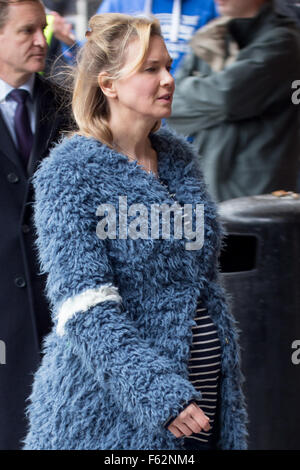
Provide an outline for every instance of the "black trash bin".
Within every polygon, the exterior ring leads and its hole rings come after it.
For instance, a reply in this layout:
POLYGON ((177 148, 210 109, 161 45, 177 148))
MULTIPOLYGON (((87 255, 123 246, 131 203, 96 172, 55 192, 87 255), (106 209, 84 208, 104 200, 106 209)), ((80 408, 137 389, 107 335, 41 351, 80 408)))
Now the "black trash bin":
POLYGON ((227 235, 221 257, 221 276, 225 287, 232 298, 232 312, 239 323, 242 354, 242 369, 246 379, 245 390, 249 414, 249 449, 283 449, 287 450, 300 449, 300 366, 296 349, 300 344, 300 199, 296 194, 289 194, 283 197, 265 195, 233 199, 220 204, 220 213, 227 235))

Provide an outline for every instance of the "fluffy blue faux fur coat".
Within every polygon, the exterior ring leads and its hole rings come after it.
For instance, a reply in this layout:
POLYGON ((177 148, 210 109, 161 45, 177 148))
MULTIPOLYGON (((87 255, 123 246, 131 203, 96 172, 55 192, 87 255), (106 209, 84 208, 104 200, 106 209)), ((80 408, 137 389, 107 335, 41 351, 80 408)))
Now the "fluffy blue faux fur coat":
POLYGON ((188 380, 188 364, 197 297, 204 301, 217 328, 222 348, 218 447, 222 449, 246 449, 246 413, 242 391, 237 336, 233 319, 228 311, 224 294, 218 282, 217 260, 220 247, 220 231, 214 203, 209 198, 191 146, 165 129, 151 135, 152 146, 158 151, 158 169, 160 178, 167 182, 170 191, 181 204, 204 204, 205 222, 205 236, 203 249, 187 251, 184 238, 156 239, 100 239, 95 232, 100 218, 95 214, 99 205, 109 203, 118 208, 119 196, 126 196, 128 206, 140 202, 149 209, 151 204, 172 204, 169 193, 153 173, 148 173, 136 163, 110 149, 96 140, 76 135, 63 141, 41 165, 34 178, 36 194, 35 219, 42 270, 48 274, 47 294, 51 302, 53 313, 53 330, 45 340, 43 360, 36 374, 28 408, 29 428, 24 449, 183 449, 183 438, 177 438, 163 426, 167 419, 178 414, 184 403, 201 396, 188 380))

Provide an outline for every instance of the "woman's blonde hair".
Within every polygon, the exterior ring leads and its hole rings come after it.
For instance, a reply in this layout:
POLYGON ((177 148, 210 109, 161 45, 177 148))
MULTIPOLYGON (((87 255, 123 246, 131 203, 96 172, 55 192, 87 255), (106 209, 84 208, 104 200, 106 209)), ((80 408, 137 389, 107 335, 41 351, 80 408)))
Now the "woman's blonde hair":
MULTIPOLYGON (((142 65, 149 47, 150 37, 154 35, 162 36, 159 21, 153 17, 135 17, 123 14, 111 13, 93 16, 89 23, 89 29, 86 34, 87 41, 79 53, 76 70, 72 102, 73 113, 79 129, 77 133, 89 137, 93 137, 111 147, 113 143, 113 136, 108 124, 109 112, 107 100, 98 83, 98 76, 100 72, 105 71, 111 79, 117 79, 135 71, 142 65), (129 42, 136 38, 140 40, 140 52, 133 63, 124 68, 126 50, 129 42)), ((160 127, 160 120, 155 126, 154 131, 160 127)))

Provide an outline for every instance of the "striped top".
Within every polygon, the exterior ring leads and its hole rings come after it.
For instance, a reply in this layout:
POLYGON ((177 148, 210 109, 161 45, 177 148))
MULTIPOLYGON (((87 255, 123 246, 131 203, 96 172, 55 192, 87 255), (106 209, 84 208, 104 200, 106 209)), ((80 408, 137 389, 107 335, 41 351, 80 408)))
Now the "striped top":
POLYGON ((216 328, 206 309, 199 300, 197 306, 195 319, 196 325, 192 327, 193 335, 190 356, 188 366, 189 376, 189 380, 197 390, 201 391, 202 396, 202 400, 194 400, 197 404, 210 419, 211 428, 208 432, 204 431, 198 434, 193 434, 184 438, 187 439, 194 439, 204 444, 208 444, 212 441, 213 437, 214 424, 217 404, 219 379, 221 362, 221 348, 219 339, 216 328))

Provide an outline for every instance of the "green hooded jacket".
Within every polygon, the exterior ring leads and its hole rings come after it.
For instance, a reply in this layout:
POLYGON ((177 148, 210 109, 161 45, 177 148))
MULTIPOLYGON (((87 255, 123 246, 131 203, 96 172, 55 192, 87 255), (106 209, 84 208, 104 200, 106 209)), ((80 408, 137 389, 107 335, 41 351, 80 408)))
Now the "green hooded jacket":
MULTIPOLYGON (((205 49, 205 38, 201 40, 201 34, 196 35, 192 44, 193 53, 187 56, 177 74, 172 116, 168 121, 169 125, 186 136, 191 136, 200 156, 203 170, 209 189, 217 201, 250 195, 261 194, 280 189, 295 191, 297 186, 298 167, 300 152, 299 117, 300 107, 292 103, 292 82, 300 78, 300 32, 291 20, 275 12, 271 1, 262 6, 257 16, 252 18, 232 19, 226 24, 224 45, 234 42, 238 47, 237 55, 227 63, 224 56, 224 67, 217 71, 209 63, 209 55, 207 50, 204 61, 198 50, 205 49)), ((214 36, 218 43, 214 50, 220 50, 221 39, 220 32, 214 36)))

